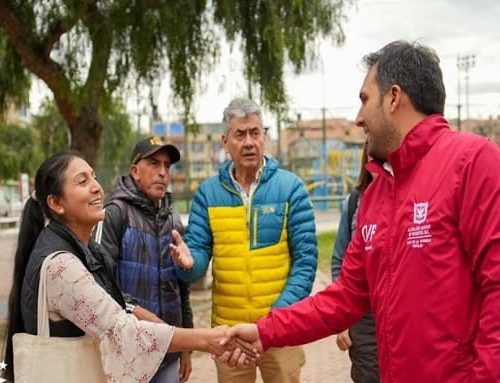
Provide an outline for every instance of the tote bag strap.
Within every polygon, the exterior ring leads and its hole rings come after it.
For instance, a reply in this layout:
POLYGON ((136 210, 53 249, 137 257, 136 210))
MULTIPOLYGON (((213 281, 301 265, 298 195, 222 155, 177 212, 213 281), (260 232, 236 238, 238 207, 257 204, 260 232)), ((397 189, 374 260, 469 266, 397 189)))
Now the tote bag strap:
POLYGON ((49 318, 48 310, 47 293, 47 268, 51 259, 57 255, 64 252, 62 251, 57 251, 48 255, 43 262, 41 267, 40 274, 38 296, 38 303, 37 326, 37 330, 38 336, 45 337, 50 337, 49 318))
MULTIPOLYGON (((95 228, 94 239, 98 244, 101 244, 102 239, 103 225, 104 219, 100 221, 99 221, 96 226, 95 228)), ((104 207, 103 212, 104 214, 106 209, 104 207)))

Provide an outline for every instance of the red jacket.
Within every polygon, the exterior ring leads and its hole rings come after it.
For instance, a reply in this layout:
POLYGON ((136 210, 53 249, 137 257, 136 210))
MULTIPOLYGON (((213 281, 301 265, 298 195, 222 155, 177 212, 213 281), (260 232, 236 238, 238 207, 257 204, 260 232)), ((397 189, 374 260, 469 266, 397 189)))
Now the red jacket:
POLYGON ((500 382, 500 150, 483 137, 452 132, 442 116, 432 115, 417 125, 406 135, 400 148, 389 154, 388 162, 392 165, 394 176, 373 161, 367 166, 370 171, 378 175, 365 193, 358 220, 358 228, 345 257, 339 280, 323 291, 285 309, 274 310, 265 318, 257 322, 263 348, 307 343, 348 328, 371 306, 376 319, 381 381, 387 383, 500 382))

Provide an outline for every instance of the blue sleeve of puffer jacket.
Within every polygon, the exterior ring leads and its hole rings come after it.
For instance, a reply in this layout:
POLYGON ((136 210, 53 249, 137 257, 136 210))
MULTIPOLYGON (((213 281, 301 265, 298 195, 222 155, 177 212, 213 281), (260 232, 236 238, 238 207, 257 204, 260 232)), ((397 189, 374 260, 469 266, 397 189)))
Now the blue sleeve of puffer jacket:
POLYGON ((194 265, 192 269, 188 271, 184 271, 180 267, 176 265, 176 274, 178 278, 187 283, 191 283, 203 277, 207 270, 212 254, 212 236, 209 224, 207 206, 204 190, 204 184, 202 184, 193 197, 187 230, 183 238, 191 253, 194 259, 194 265))
POLYGON ((289 205, 288 222, 287 226, 289 247, 292 260, 290 273, 284 289, 272 307, 274 308, 287 306, 303 299, 310 294, 315 277, 317 265, 317 244, 315 220, 311 202, 304 184, 297 176, 293 175, 292 192, 288 201, 289 205))
POLYGON ((348 202, 351 195, 349 194, 344 202, 342 207, 342 211, 339 224, 336 238, 335 243, 333 249, 331 263, 331 273, 332 281, 336 280, 339 276, 341 267, 345 252, 348 246, 350 241, 350 237, 351 227, 349 227, 348 216, 348 208, 349 204, 348 202))

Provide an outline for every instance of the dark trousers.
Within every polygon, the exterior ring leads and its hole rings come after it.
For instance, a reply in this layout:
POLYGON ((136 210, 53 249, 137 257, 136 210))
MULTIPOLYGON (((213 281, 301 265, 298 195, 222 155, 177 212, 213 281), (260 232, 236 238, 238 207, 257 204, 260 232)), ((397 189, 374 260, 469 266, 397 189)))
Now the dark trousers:
POLYGON ((367 314, 358 322, 349 329, 349 335, 353 344, 349 349, 349 356, 352 362, 351 373, 352 380, 356 383, 379 383, 379 375, 377 353, 377 347, 375 333, 375 322, 372 314, 367 314))

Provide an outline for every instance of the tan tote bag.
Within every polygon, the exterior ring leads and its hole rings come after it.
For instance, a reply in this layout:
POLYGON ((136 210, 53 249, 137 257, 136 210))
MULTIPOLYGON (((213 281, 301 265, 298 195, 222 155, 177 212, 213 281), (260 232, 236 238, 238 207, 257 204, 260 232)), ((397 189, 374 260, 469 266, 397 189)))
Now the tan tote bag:
POLYGON ((50 259, 61 252, 56 252, 46 257, 44 261, 40 273, 38 300, 38 311, 37 336, 25 333, 18 333, 13 336, 14 368, 15 383, 101 383, 106 382, 102 366, 98 340, 87 336, 79 337, 50 337, 49 321, 46 286, 46 270, 50 259))

